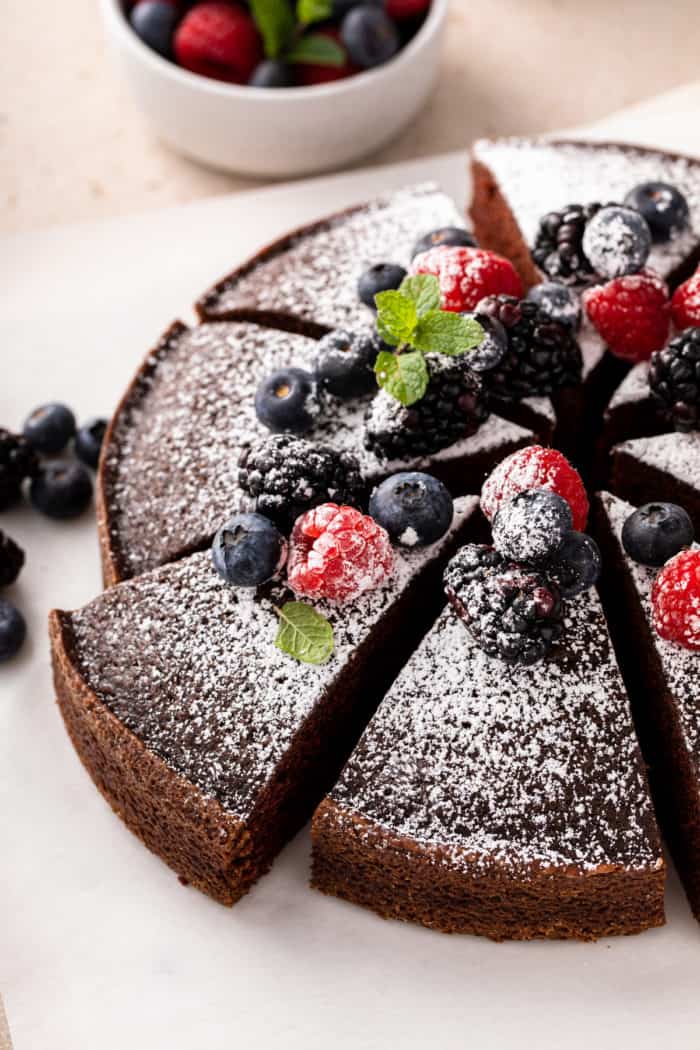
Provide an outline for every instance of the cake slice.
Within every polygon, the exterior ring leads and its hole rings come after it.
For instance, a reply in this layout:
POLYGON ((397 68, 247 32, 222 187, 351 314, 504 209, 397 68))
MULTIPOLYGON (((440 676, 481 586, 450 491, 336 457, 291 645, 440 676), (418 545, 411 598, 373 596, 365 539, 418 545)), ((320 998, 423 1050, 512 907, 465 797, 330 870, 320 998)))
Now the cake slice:
POLYGON ((442 564, 473 528, 474 498, 456 501, 453 525, 433 547, 397 552, 394 573, 382 586, 343 606, 315 605, 333 625, 335 649, 328 662, 319 666, 298 662, 275 647, 277 608, 290 596, 279 587, 253 594, 226 585, 215 572, 205 551, 109 589, 78 612, 52 612, 50 624, 56 692, 63 717, 80 759, 113 809, 140 838, 185 880, 224 904, 233 904, 269 866, 285 842, 303 825, 336 776, 380 698, 440 607, 442 564))
POLYGON ((623 442, 612 450, 612 471, 611 486, 616 495, 636 505, 655 500, 677 503, 684 507, 693 520, 696 530, 700 535, 700 430, 687 433, 673 432, 638 438, 623 442))
POLYGON ((509 665, 487 655, 474 641, 451 607, 445 610, 385 697, 338 781, 313 818, 313 883, 318 889, 371 908, 382 916, 414 921, 441 931, 482 934, 494 939, 567 938, 592 939, 612 934, 637 932, 663 923, 664 864, 641 755, 635 738, 629 704, 597 597, 592 590, 569 604, 562 646, 543 663, 528 667, 509 665))

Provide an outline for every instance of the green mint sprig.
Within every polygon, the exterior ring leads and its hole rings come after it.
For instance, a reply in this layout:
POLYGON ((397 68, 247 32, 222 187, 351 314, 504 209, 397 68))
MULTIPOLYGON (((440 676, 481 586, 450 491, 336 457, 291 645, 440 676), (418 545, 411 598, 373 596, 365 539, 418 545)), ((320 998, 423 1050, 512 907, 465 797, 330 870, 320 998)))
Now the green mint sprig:
POLYGON ((251 12, 262 37, 265 55, 268 59, 278 59, 295 63, 309 63, 338 67, 345 63, 344 50, 330 37, 317 33, 307 33, 308 26, 327 19, 332 15, 332 0, 297 0, 295 8, 289 0, 250 0, 251 12))
POLYGON ((300 602, 287 602, 280 608, 275 607, 280 622, 275 644, 281 650, 301 662, 317 665, 324 664, 331 656, 334 646, 333 630, 329 621, 312 607, 300 602))
POLYGON ((375 373, 379 386, 403 405, 409 406, 420 400, 425 394, 429 379, 428 369, 423 354, 434 352, 454 356, 476 348, 484 339, 484 331, 477 321, 457 313, 441 310, 439 281, 435 276, 422 274, 406 277, 398 290, 380 292, 375 297, 377 312, 377 332, 384 342, 396 348, 395 352, 381 350, 375 364, 375 373))

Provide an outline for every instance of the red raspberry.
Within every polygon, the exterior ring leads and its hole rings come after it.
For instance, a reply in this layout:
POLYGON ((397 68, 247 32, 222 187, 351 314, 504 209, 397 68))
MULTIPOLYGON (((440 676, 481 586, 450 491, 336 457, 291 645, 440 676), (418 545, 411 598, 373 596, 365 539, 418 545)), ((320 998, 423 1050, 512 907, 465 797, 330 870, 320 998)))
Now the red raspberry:
POLYGON ((493 519, 501 503, 509 501, 521 492, 530 489, 544 489, 558 494, 568 502, 573 516, 573 526, 576 531, 584 531, 589 511, 589 503, 582 479, 566 458, 557 450, 535 445, 519 450, 506 457, 492 472, 483 485, 481 493, 481 507, 489 522, 493 519))
POLYGON ((386 0, 385 6, 386 12, 390 18, 399 20, 420 15, 429 8, 431 4, 431 0, 386 0))
POLYGON ((648 270, 641 273, 617 278, 604 285, 595 287, 584 292, 582 297, 584 306, 591 321, 613 354, 623 359, 636 362, 648 360, 652 354, 664 346, 669 336, 670 318, 670 306, 667 287, 660 277, 648 270))
POLYGON ((178 63, 190 71, 222 81, 242 84, 247 82, 263 55, 261 39, 254 22, 244 9, 237 4, 218 0, 206 0, 191 8, 182 20, 174 35, 174 53, 178 63))
POLYGON ((351 507, 325 503, 307 512, 297 519, 292 532, 288 561, 288 582, 295 593, 316 599, 325 598, 341 602, 354 599, 363 592, 379 585, 392 571, 394 558, 389 535, 376 521, 351 507))
POLYGON ((691 327, 700 326, 700 267, 694 275, 678 287, 672 298, 671 305, 672 320, 676 328, 682 330, 691 327))
MULTIPOLYGON (((352 64, 346 52, 346 60, 344 65, 339 67, 318 65, 311 63, 300 64, 295 67, 300 85, 310 86, 337 81, 361 72, 360 68, 352 64)), ((341 39, 340 33, 337 29, 329 28, 318 31, 318 35, 327 36, 346 51, 341 39)))
POLYGON ((431 274, 438 277, 442 296, 442 309, 454 312, 472 311, 482 299, 490 295, 507 294, 520 298, 523 294, 522 282, 517 272, 508 260, 490 251, 471 247, 439 246, 417 255, 412 264, 412 274, 431 274))
POLYGON ((667 562, 654 581, 651 597, 654 626, 658 634, 666 640, 675 642, 688 649, 700 651, 700 549, 690 549, 680 552, 667 562))

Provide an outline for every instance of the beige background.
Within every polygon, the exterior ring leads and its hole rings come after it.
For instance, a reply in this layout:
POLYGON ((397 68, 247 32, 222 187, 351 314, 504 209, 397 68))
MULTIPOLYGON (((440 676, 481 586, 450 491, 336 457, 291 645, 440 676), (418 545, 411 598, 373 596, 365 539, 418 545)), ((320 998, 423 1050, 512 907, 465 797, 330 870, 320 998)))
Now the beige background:
MULTIPOLYGON (((477 135, 547 130, 590 121, 620 107, 700 76, 700 7, 697 0, 543 0, 452 0, 441 81, 428 107, 413 127, 371 160, 382 163, 463 147, 477 135)), ((41 0, 3 0, 3 39, 0 57, 0 231, 11 232, 141 211, 261 184, 201 169, 161 147, 153 138, 120 81, 103 42, 96 0, 65 0, 54 5, 41 0)))

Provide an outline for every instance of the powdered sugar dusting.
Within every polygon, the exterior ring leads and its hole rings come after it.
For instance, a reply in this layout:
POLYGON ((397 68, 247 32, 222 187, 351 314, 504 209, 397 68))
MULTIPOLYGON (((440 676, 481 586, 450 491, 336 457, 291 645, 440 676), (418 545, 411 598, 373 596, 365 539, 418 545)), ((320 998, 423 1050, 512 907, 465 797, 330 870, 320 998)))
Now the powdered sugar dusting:
POLYGON ((649 381, 649 362, 640 362, 634 366, 616 389, 609 402, 608 409, 613 410, 625 405, 645 401, 650 398, 649 381))
POLYGON ((669 474, 677 480, 700 491, 700 430, 685 434, 673 432, 656 436, 639 438, 623 442, 615 448, 614 453, 620 452, 646 465, 669 474))

